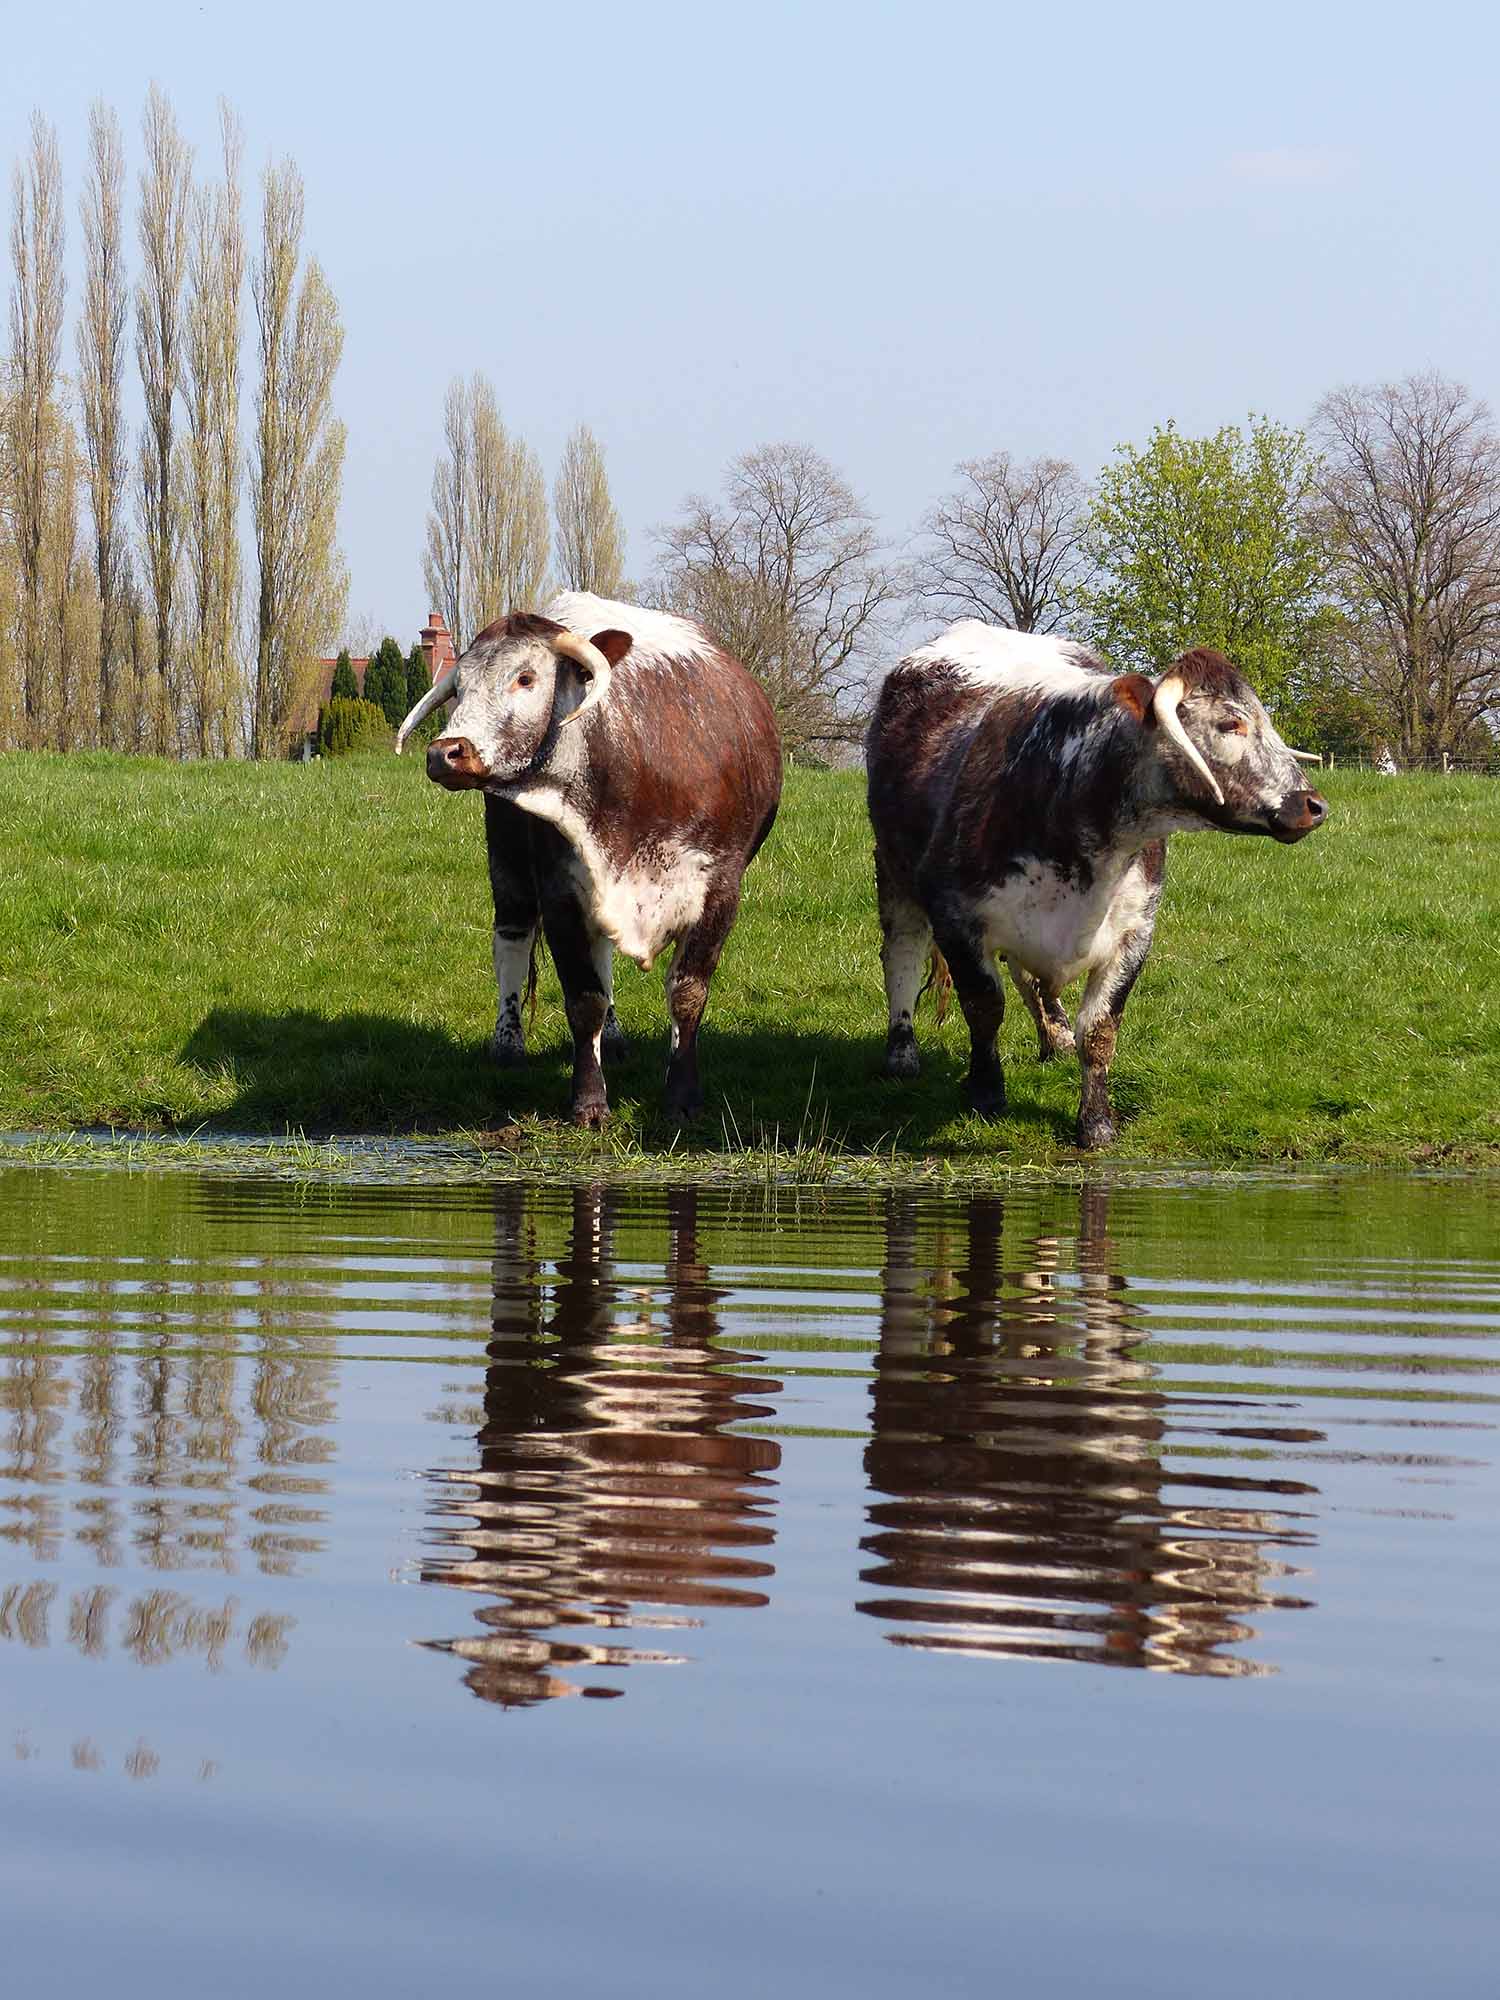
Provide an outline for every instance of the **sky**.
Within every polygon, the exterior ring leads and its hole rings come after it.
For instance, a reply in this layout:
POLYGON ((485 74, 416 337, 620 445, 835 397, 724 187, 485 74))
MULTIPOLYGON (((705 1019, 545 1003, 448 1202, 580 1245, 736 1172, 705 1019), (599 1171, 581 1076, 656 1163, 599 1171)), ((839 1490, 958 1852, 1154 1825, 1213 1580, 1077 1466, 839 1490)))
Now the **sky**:
POLYGON ((1086 473, 1166 419, 1193 434, 1260 412, 1300 425, 1327 388, 1435 367, 1499 399, 1494 77, 1500 66, 1500 15, 1477 7, 1325 4, 1069 6, 764 0, 760 5, 358 5, 120 0, 0 1, 0 152, 14 160, 36 107, 58 128, 69 207, 70 316, 78 294, 78 202, 90 101, 101 96, 120 113, 133 182, 146 88, 159 82, 206 171, 213 171, 220 95, 237 108, 246 136, 247 222, 264 164, 290 154, 306 181, 306 245, 328 272, 347 330, 336 404, 349 432, 340 538, 351 573, 350 614, 408 639, 428 611, 420 559, 445 386, 455 373, 487 372, 507 423, 539 452, 550 479, 569 430, 584 420, 602 442, 636 577, 652 565, 651 527, 671 519, 687 493, 715 490, 733 456, 775 439, 811 443, 847 477, 895 542, 952 483, 955 462, 998 449, 1071 458, 1086 473))

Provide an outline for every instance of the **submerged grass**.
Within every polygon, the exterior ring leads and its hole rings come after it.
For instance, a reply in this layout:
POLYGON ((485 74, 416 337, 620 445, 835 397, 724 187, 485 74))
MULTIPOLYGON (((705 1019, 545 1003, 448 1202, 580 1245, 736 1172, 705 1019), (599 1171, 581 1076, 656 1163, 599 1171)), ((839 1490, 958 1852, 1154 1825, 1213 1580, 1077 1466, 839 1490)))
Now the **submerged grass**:
MULTIPOLYGON (((633 1052, 609 1080, 616 1117, 601 1136, 565 1124, 569 1050, 555 978, 546 970, 527 1069, 497 1073, 482 1053, 493 1015, 487 890, 479 802, 439 793, 411 760, 354 759, 310 765, 166 764, 93 755, 0 757, 0 816, 8 865, 0 885, 0 1127, 263 1134, 319 1172, 331 1159, 318 1134, 444 1134, 448 1161, 560 1177, 603 1169, 626 1177, 918 1181, 941 1186, 1077 1168, 1070 1142, 1079 1086, 1072 1062, 1038 1066, 1028 1017, 1013 998, 1002 1037, 1012 1108, 994 1127, 959 1112, 965 1041, 960 1015, 919 1023, 925 1074, 914 1086, 882 1079, 883 1004, 862 778, 792 771, 778 828, 756 865, 711 998, 703 1045, 710 1115, 681 1135, 658 1116, 665 1033, 659 974, 619 965, 616 1000, 633 1052)), ((1332 773, 1330 825, 1295 850, 1210 836, 1174 841, 1156 947, 1126 1013, 1114 1074, 1122 1162, 1500 1165, 1500 785, 1481 779, 1332 773)))

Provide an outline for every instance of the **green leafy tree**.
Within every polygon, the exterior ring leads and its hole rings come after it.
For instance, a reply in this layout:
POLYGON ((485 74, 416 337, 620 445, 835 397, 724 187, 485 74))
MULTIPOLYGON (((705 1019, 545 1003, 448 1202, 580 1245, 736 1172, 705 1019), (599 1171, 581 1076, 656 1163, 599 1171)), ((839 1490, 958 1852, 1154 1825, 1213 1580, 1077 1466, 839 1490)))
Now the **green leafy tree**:
POLYGON ((365 677, 364 699, 380 708, 393 729, 399 726, 407 711, 407 664, 395 639, 387 634, 367 665, 365 677))
POLYGON ((339 651, 333 674, 330 691, 330 699, 359 700, 360 689, 352 667, 348 648, 339 651))
POLYGON ((1325 551, 1308 527, 1317 464, 1302 433, 1253 416, 1247 432, 1230 425, 1208 438, 1183 438, 1171 423, 1157 428, 1143 450, 1123 445, 1099 479, 1086 536, 1098 578, 1080 595, 1104 650, 1114 665, 1157 672, 1182 650, 1198 645, 1220 649, 1240 667, 1272 707, 1294 684, 1305 639, 1320 602, 1326 570, 1325 551))
POLYGON ((332 697, 320 712, 318 736, 320 752, 326 756, 348 755, 362 752, 389 751, 391 744, 391 726, 381 709, 367 700, 332 697))

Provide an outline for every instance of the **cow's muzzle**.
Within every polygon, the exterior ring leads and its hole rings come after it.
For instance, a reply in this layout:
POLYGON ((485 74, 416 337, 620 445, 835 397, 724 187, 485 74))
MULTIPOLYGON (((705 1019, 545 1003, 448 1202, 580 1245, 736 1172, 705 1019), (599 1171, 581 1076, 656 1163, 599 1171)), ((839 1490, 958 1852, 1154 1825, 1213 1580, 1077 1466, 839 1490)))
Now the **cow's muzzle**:
POLYGON ((1270 816, 1270 830, 1275 838, 1284 843, 1295 843, 1319 827, 1327 816, 1328 806, 1322 796, 1310 790, 1302 790, 1290 794, 1270 816))
POLYGON ((427 751, 426 767, 428 778, 450 789, 476 788, 484 783, 488 775, 486 768, 471 740, 462 736, 443 736, 433 740, 427 751))

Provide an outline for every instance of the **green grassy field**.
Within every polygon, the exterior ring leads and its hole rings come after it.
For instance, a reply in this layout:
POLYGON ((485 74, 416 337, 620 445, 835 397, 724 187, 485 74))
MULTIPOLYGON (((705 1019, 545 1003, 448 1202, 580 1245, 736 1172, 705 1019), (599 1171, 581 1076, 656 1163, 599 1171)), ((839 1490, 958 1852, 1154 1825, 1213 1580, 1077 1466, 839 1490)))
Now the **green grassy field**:
MULTIPOLYGON (((609 1080, 616 1119, 602 1139, 566 1127, 568 1046, 556 982, 547 969, 526 1070, 496 1072, 482 1056, 494 1015, 480 802, 431 787, 416 759, 359 759, 305 766, 177 765, 93 756, 0 758, 0 1128, 58 1131, 98 1125, 272 1133, 496 1131, 536 1163, 717 1164, 747 1154, 872 1154, 892 1170, 983 1175, 1069 1160, 1079 1081, 1072 1062, 1038 1065, 1029 1017, 1012 996, 1003 1037, 1012 1109, 995 1127, 958 1114, 962 1018, 919 1021, 925 1075, 905 1087, 882 1079, 883 1005, 862 777, 791 772, 777 831, 748 876, 745 902, 712 994, 702 1043, 709 1115, 680 1137, 657 1112, 666 1040, 660 973, 619 965, 616 1000, 633 1052, 609 1080)), ((1174 841, 1156 946, 1126 1014, 1113 1075, 1123 1161, 1500 1164, 1500 785, 1479 779, 1332 773, 1329 826, 1296 849, 1207 835, 1174 841)))

